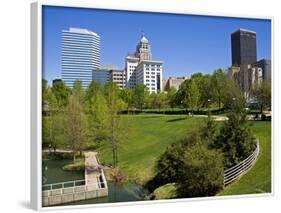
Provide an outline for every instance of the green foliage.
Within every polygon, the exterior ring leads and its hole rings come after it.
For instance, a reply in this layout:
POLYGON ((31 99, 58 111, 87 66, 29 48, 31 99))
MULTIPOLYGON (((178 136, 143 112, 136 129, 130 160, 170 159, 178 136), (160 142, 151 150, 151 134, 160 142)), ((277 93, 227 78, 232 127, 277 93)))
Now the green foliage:
POLYGON ((198 132, 194 132, 191 136, 184 139, 181 143, 173 144, 167 148, 164 154, 160 158, 157 163, 157 174, 154 181, 158 183, 154 186, 163 185, 169 183, 176 183, 177 189, 177 197, 187 197, 208 196, 213 195, 222 188, 223 182, 223 157, 221 153, 215 150, 208 148, 207 143, 200 135, 198 132))
POLYGON ((223 70, 221 69, 217 69, 219 70, 215 70, 211 78, 212 97, 212 101, 213 99, 219 106, 220 109, 221 107, 221 106, 223 99, 225 92, 224 94, 225 88, 227 83, 226 82, 227 76, 223 70))
POLYGON ((88 88, 87 88, 85 96, 85 110, 87 117, 88 124, 87 133, 87 146, 92 148, 96 148, 102 145, 102 142, 105 142, 108 138, 109 119, 108 112, 108 107, 104 95, 101 90, 101 87, 99 83, 95 81, 92 81, 88 88))
POLYGON ((127 88, 123 88, 125 89, 121 90, 120 96, 124 103, 126 104, 127 112, 129 112, 129 110, 135 106, 135 99, 133 90, 127 88))
POLYGON ((61 110, 67 106, 68 104, 70 92, 71 92, 69 88, 62 82, 58 82, 54 84, 52 88, 52 92, 54 95, 58 104, 59 109, 61 110))
POLYGON ((261 113, 262 115, 263 108, 266 107, 271 107, 271 83, 268 81, 263 81, 261 85, 262 86, 257 87, 253 92, 254 95, 259 103, 261 107, 261 113))
POLYGON ((229 114, 229 120, 225 122, 215 140, 213 145, 216 149, 220 149, 224 153, 225 163, 225 168, 231 167, 240 162, 246 158, 254 151, 256 143, 254 136, 252 132, 247 123, 246 116, 246 112, 233 112, 229 114))
POLYGON ((226 78, 225 80, 224 93, 221 100, 223 104, 225 109, 230 109, 238 112, 245 109, 244 108, 246 103, 246 101, 242 92, 239 87, 232 79, 226 78))
POLYGON ((199 90, 196 84, 195 80, 191 79, 187 79, 189 80, 186 80, 181 84, 179 89, 177 93, 177 101, 179 105, 183 105, 184 108, 189 109, 193 112, 197 106, 200 97, 198 96, 200 95, 199 90))
POLYGON ((69 104, 67 109, 66 124, 66 135, 67 141, 73 152, 73 161, 75 161, 75 155, 77 151, 81 152, 84 147, 85 149, 85 145, 87 141, 86 134, 87 136, 87 122, 85 114, 83 110, 82 105, 81 90, 79 90, 79 86, 74 89, 73 93, 70 97, 69 100, 69 104))
POLYGON ((141 111, 146 103, 147 105, 147 103, 149 96, 149 92, 147 86, 143 84, 139 84, 139 86, 138 84, 134 90, 136 105, 141 111))
POLYGON ((218 133, 218 127, 215 121, 211 118, 210 114, 209 113, 207 121, 204 124, 200 129, 200 134, 202 139, 206 141, 208 144, 208 145, 212 144, 216 137, 218 133))
POLYGON ((161 92, 159 93, 151 93, 149 97, 150 101, 149 100, 151 108, 157 108, 160 112, 160 108, 161 110, 165 105, 166 107, 167 99, 167 95, 165 93, 161 92))
POLYGON ((105 96, 107 103, 108 107, 109 127, 109 139, 111 143, 113 167, 116 167, 118 164, 118 147, 121 140, 122 135, 122 131, 120 129, 120 115, 117 113, 124 107, 124 103, 120 97, 120 91, 116 84, 111 82, 105 85, 105 96))
POLYGON ((168 104, 172 109, 176 107, 177 105, 176 99, 176 95, 177 91, 175 87, 171 87, 168 92, 167 95, 167 100, 168 104))
POLYGON ((159 187, 153 191, 152 195, 152 199, 158 200, 163 199, 168 199, 177 198, 177 191, 176 184, 172 183, 168 183, 170 184, 166 184, 160 187, 159 187))
POLYGON ((183 166, 179 170, 179 178, 177 181, 177 193, 179 197, 183 197, 187 198, 190 197, 196 197, 211 196, 215 195, 218 191, 222 189, 223 185, 223 174, 224 170, 223 163, 223 158, 222 154, 215 150, 210 149, 205 145, 201 142, 199 142, 187 148, 182 158, 184 162, 183 166))
POLYGON ((195 82, 198 88, 199 92, 199 99, 197 103, 197 109, 199 109, 201 107, 209 107, 210 104, 212 100, 212 96, 211 79, 211 75, 204 75, 201 73, 196 73, 191 76, 191 77, 195 82))

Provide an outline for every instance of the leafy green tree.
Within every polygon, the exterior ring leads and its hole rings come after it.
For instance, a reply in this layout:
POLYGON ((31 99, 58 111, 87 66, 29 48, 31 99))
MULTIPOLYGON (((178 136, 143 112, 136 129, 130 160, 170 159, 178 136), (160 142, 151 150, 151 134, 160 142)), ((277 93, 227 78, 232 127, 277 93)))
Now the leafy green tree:
POLYGON ((168 147, 164 153, 157 162, 156 170, 157 174, 150 183, 150 187, 156 188, 167 183, 176 183, 177 189, 177 197, 187 197, 208 196, 213 195, 221 189, 223 185, 223 156, 219 151, 208 148, 208 143, 201 137, 200 132, 197 131, 179 143, 175 143, 168 147))
POLYGON ((177 102, 182 105, 183 105, 187 112, 189 108, 190 109, 192 113, 193 112, 197 105, 200 97, 199 98, 199 94, 200 96, 198 88, 194 80, 193 79, 190 79, 186 80, 181 84, 179 89, 177 93, 177 102))
POLYGON ((263 81, 261 85, 255 89, 253 93, 257 100, 260 105, 260 111, 262 115, 263 113, 263 108, 267 107, 271 107, 271 85, 269 81, 263 81))
POLYGON ((156 105, 159 111, 164 107, 167 105, 167 95, 163 92, 159 92, 161 93, 157 93, 156 96, 156 105))
POLYGON ((148 99, 149 95, 149 92, 147 87, 145 86, 147 85, 142 84, 138 84, 135 89, 134 91, 135 95, 136 106, 140 108, 140 110, 142 110, 144 105, 147 104, 148 99))
POLYGON ((63 110, 68 104, 70 92, 71 92, 69 88, 62 82, 58 82, 54 84, 52 88, 52 91, 55 97, 59 107, 59 110, 63 110))
POLYGON ((168 104, 172 109, 176 107, 177 103, 176 102, 176 95, 177 91, 175 87, 171 87, 168 91, 167 96, 167 100, 168 104))
POLYGON ((224 71, 221 69, 217 69, 219 70, 215 70, 211 78, 212 98, 218 105, 220 109, 222 105, 223 98, 225 95, 224 90, 225 92, 226 83, 227 85, 226 79, 228 78, 224 71))
POLYGON ((43 148, 52 148, 55 153, 57 148, 63 146, 65 142, 64 135, 65 137, 64 131, 64 127, 63 129, 64 124, 63 113, 62 115, 59 111, 59 106, 56 98, 52 91, 51 87, 47 86, 47 81, 43 81, 42 90, 43 109, 45 112, 43 113, 42 124, 42 130, 43 148))
POLYGON ((254 150, 256 145, 256 141, 252 132, 247 122, 246 116, 246 112, 241 110, 241 106, 240 108, 235 108, 239 110, 233 112, 228 115, 229 120, 225 121, 218 135, 215 139, 213 144, 214 148, 219 149, 224 153, 225 163, 225 169, 233 166, 240 162, 250 155, 254 150))
POLYGON ((218 127, 216 123, 209 113, 206 121, 202 127, 200 128, 200 132, 202 140, 206 141, 208 144, 208 146, 212 145, 218 133, 218 127))
POLYGON ((70 146, 70 147, 73 152, 73 161, 75 161, 76 157, 76 152, 80 151, 80 156, 83 148, 84 150, 87 139, 87 128, 88 130, 86 116, 83 109, 82 101, 82 97, 83 91, 80 83, 78 82, 76 83, 74 87, 69 99, 69 104, 67 108, 66 123, 66 135, 67 141, 70 146))
POLYGON ((127 111, 128 114, 129 112, 129 110, 134 107, 135 103, 135 99, 133 90, 126 88, 125 88, 122 90, 121 91, 120 95, 122 100, 123 100, 126 105, 127 111))
POLYGON ((86 108, 88 123, 88 132, 87 136, 88 140, 88 145, 91 147, 96 147, 101 145, 101 143, 107 140, 109 132, 108 133, 109 125, 108 106, 105 98, 101 91, 99 84, 96 82, 92 82, 88 89, 86 93, 86 108))
POLYGON ((108 107, 109 125, 109 137, 111 142, 112 152, 113 163, 113 167, 117 167, 118 163, 118 147, 121 140, 122 134, 122 132, 120 126, 120 115, 117 113, 124 107, 124 103, 120 97, 120 91, 116 84, 112 82, 110 82, 105 85, 105 95, 107 102, 108 107))
POLYGON ((229 109, 230 109, 233 111, 243 111, 245 107, 246 103, 246 101, 242 92, 239 87, 232 79, 228 78, 225 80, 224 94, 222 98, 222 101, 224 108, 229 109))
POLYGON ((215 195, 218 191, 222 189, 223 185, 223 178, 224 170, 223 161, 223 157, 221 153, 213 149, 209 149, 203 142, 198 142, 191 146, 186 149, 182 158, 183 163, 179 169, 179 178, 176 183, 177 183, 177 193, 179 197, 196 197, 211 196, 215 195))

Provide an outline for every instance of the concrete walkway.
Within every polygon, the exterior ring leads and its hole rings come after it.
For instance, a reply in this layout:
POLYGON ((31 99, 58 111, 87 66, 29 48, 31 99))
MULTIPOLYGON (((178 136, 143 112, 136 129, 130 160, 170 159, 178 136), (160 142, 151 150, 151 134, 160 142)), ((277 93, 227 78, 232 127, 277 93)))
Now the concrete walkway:
POLYGON ((97 190, 100 186, 100 180, 102 173, 101 168, 99 168, 99 164, 96 157, 97 153, 95 152, 84 152, 85 160, 85 179, 86 185, 91 185, 96 187, 97 190))

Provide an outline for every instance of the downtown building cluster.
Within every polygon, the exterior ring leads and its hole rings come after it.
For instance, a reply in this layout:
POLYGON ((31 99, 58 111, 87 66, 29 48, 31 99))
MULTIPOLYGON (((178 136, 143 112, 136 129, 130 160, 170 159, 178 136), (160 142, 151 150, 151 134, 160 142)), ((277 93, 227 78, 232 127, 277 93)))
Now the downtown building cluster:
POLYGON ((232 62, 232 66, 228 70, 228 76, 235 80, 242 90, 247 101, 250 102, 254 101, 251 92, 255 89, 260 86, 263 80, 271 81, 271 59, 264 59, 258 60, 257 55, 256 32, 244 29, 239 29, 231 34, 231 40, 232 62))
POLYGON ((103 85, 108 82, 115 82, 120 89, 127 88, 134 89, 137 85, 142 84, 146 85, 150 93, 157 93, 162 91, 163 62, 161 61, 152 60, 151 46, 147 38, 146 38, 143 33, 134 53, 127 55, 125 59, 125 68, 120 70, 117 66, 111 65, 103 65, 100 63, 101 37, 96 33, 86 29, 74 28, 69 28, 69 30, 63 30, 61 39, 62 43, 61 56, 61 79, 68 87, 72 88, 76 80, 81 81, 83 87, 87 88, 92 81, 96 81, 103 85))

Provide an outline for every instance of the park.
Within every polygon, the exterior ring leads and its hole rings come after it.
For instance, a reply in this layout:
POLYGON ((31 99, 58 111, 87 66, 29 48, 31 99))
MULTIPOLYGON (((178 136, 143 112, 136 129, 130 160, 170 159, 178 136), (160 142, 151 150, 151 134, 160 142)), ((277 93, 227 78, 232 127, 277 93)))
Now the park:
POLYGON ((215 71, 213 75, 197 75, 183 83, 178 91, 173 90, 166 93, 150 94, 146 91, 145 85, 141 85, 133 91, 128 89, 119 90, 116 85, 109 83, 103 87, 94 81, 85 91, 77 81, 72 91, 61 83, 52 87, 43 84, 43 159, 42 174, 46 179, 44 184, 49 184, 83 179, 85 167, 85 157, 83 153, 91 151, 97 152, 97 160, 105 175, 108 185, 108 197, 93 198, 69 203, 75 204, 149 200, 212 196, 219 196, 264 193, 271 193, 271 120, 250 119, 254 115, 270 109, 271 94, 266 84, 263 90, 253 92, 260 104, 259 109, 247 109, 244 98, 237 86, 232 82, 220 71, 215 71), (225 186, 223 180, 223 172, 229 168, 235 166, 252 154, 257 145, 257 140, 259 145, 259 152, 253 164, 234 181, 225 186), (193 179, 202 180, 203 189, 193 179))

